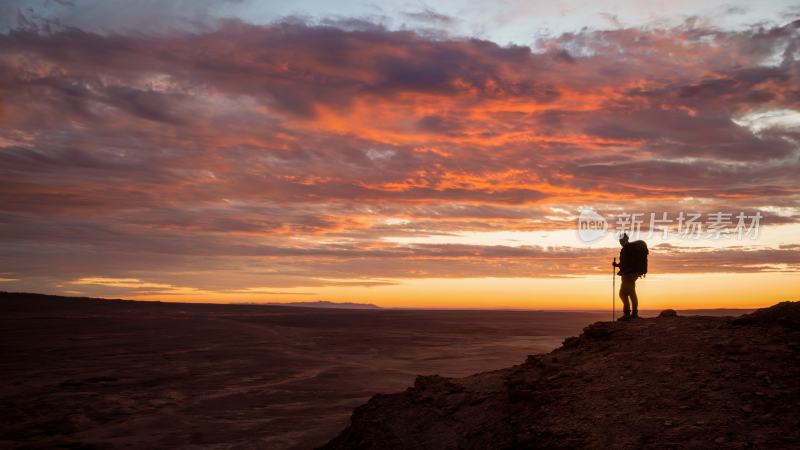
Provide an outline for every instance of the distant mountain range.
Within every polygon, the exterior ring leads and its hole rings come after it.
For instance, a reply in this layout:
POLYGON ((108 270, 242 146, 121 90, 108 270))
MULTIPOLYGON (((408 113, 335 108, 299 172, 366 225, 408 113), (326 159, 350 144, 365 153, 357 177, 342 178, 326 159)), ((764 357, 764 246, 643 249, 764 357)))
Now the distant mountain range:
MULTIPOLYGON (((0 299, 3 303, 4 308, 15 307, 28 309, 42 303, 67 305, 63 302, 70 302, 81 301, 87 304, 99 303, 110 304, 123 304, 136 307, 151 304, 149 305, 159 304, 167 306, 190 305, 197 307, 221 307, 227 304, 221 303, 191 303, 110 299, 83 297, 71 297, 31 293, 17 293, 0 291, 0 299)), ((274 302, 246 302, 228 303, 227 305, 272 306, 291 306, 315 308, 346 309, 383 309, 373 304, 346 302, 316 301, 306 302, 288 302, 284 303, 274 302)))
POLYGON ((373 304, 346 302, 316 301, 309 301, 307 302, 287 302, 283 303, 277 302, 264 303, 260 302, 240 302, 235 304, 258 305, 281 306, 294 306, 298 307, 321 308, 352 309, 382 309, 378 306, 373 304))

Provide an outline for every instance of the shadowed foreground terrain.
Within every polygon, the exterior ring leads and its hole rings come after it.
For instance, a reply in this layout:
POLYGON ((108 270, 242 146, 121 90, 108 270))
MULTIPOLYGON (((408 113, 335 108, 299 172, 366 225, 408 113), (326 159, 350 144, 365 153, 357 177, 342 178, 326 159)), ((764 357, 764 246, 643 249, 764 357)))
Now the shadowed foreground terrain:
POLYGON ((418 373, 458 377, 481 371, 501 368, 522 360, 529 354, 553 350, 563 339, 607 314, 492 311, 346 310, 275 306, 188 304, 98 300, 0 293, 0 448, 269 448, 312 448, 326 443, 347 425, 352 410, 378 392, 396 392, 411 384, 418 373))
POLYGON ((523 365, 461 378, 420 377, 403 393, 376 396, 354 411, 351 425, 324 448, 329 449, 447 449, 576 448, 609 449, 668 448, 672 449, 751 448, 800 449, 800 302, 786 302, 736 318, 704 317, 660 317, 624 323, 599 322, 585 328, 582 335, 565 340, 563 346, 548 354, 530 356, 523 365))

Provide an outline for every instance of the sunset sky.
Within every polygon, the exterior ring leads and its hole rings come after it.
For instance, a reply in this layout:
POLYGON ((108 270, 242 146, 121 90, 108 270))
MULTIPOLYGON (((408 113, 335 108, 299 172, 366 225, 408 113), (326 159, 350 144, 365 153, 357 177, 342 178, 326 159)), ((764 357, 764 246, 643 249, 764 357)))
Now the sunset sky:
POLYGON ((642 308, 756 307, 800 297, 800 4, 795 1, 498 1, 494 2, 232 1, 11 0, 0 3, 0 290, 172 301, 255 302, 314 301, 366 302, 389 307, 588 309, 611 307, 611 261, 620 251, 614 237, 619 218, 641 213, 642 235, 650 247, 650 273, 638 286, 642 308), (608 231, 598 239, 587 243, 578 232, 579 215, 593 211, 608 220, 608 231), (697 234, 680 235, 677 217, 699 216, 697 234), (718 239, 709 227, 717 212, 730 220, 718 239), (649 228, 651 216, 670 219, 668 234, 649 228))

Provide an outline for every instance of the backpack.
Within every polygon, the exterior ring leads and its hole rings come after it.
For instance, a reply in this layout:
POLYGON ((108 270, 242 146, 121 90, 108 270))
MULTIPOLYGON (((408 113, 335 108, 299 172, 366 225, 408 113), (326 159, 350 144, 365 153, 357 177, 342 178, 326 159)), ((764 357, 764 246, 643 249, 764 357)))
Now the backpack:
POLYGON ((630 267, 632 272, 640 276, 646 276, 648 269, 648 257, 649 251, 646 243, 641 240, 640 240, 629 243, 626 247, 626 256, 629 260, 630 267))

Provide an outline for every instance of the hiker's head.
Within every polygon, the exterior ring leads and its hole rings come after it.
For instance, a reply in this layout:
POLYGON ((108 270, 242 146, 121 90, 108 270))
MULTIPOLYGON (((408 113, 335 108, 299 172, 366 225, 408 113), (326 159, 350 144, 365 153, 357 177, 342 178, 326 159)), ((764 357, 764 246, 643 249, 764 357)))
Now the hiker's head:
POLYGON ((627 234, 625 232, 619 239, 619 241, 622 246, 626 245, 629 241, 629 238, 627 234))

